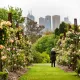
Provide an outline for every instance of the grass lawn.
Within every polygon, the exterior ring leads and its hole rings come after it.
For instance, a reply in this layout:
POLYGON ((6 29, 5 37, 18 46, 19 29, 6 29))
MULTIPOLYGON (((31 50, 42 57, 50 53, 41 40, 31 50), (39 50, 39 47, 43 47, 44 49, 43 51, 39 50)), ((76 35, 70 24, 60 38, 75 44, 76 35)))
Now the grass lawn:
POLYGON ((34 66, 32 66, 30 70, 25 74, 22 76, 21 76, 19 80, 80 80, 80 77, 76 76, 77 74, 74 72, 66 72, 57 67, 56 68, 52 67, 50 67, 50 64, 34 64, 34 66))

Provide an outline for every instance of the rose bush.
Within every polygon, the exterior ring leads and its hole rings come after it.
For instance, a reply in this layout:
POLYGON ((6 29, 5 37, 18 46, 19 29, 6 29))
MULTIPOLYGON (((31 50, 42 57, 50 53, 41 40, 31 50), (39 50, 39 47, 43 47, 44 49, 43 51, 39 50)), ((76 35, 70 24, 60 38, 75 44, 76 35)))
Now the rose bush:
MULTIPOLYGON (((57 59, 57 63, 62 65, 66 65, 70 68, 74 70, 77 68, 75 67, 80 67, 76 65, 80 64, 76 61, 79 60, 80 60, 80 32, 73 32, 75 31, 70 29, 66 34, 65 40, 62 36, 62 39, 59 39, 57 43, 56 50, 56 51, 58 54, 57 59)), ((79 68, 76 69, 79 70, 79 68)))

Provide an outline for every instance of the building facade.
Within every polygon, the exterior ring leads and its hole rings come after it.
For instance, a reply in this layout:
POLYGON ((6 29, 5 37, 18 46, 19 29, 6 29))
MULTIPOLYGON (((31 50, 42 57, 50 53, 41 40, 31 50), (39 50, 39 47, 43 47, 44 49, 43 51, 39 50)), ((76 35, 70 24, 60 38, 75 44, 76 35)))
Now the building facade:
POLYGON ((64 22, 68 24, 69 22, 70 24, 69 19, 68 17, 64 17, 64 22))
POLYGON ((45 16, 45 31, 51 31, 51 16, 47 15, 49 16, 45 16))
POLYGON ((52 25, 53 29, 52 27, 53 31, 57 28, 59 28, 60 22, 60 16, 59 15, 56 15, 52 16, 52 21, 53 27, 52 25))
POLYGON ((43 17, 40 17, 39 20, 39 25, 44 26, 45 26, 45 21, 43 17))

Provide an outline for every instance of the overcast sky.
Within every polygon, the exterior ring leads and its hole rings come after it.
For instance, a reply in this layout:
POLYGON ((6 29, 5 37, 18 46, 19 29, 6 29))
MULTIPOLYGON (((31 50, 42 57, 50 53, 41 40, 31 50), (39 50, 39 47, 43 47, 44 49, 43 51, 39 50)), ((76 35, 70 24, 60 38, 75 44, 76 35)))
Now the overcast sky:
POLYGON ((80 24, 80 0, 0 0, 0 7, 8 7, 8 4, 10 6, 22 8, 23 12, 23 16, 27 16, 28 12, 28 11, 32 11, 32 13, 35 17, 36 21, 38 21, 38 18, 41 17, 45 17, 47 15, 52 15, 50 16, 56 15, 60 15, 61 17, 61 22, 64 18, 64 17, 68 16, 70 21, 73 23, 73 19, 76 18, 78 19, 78 23, 80 24))

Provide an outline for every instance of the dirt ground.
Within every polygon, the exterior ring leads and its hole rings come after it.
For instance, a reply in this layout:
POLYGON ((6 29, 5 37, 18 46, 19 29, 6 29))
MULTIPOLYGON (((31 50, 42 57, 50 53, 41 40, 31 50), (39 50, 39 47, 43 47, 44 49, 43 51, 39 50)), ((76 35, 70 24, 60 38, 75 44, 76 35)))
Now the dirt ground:
POLYGON ((9 72, 8 76, 8 80, 18 80, 19 77, 27 72, 27 68, 25 69, 17 70, 14 72, 9 72))
POLYGON ((67 72, 72 72, 73 70, 68 68, 68 66, 66 66, 58 65, 58 67, 67 72))

